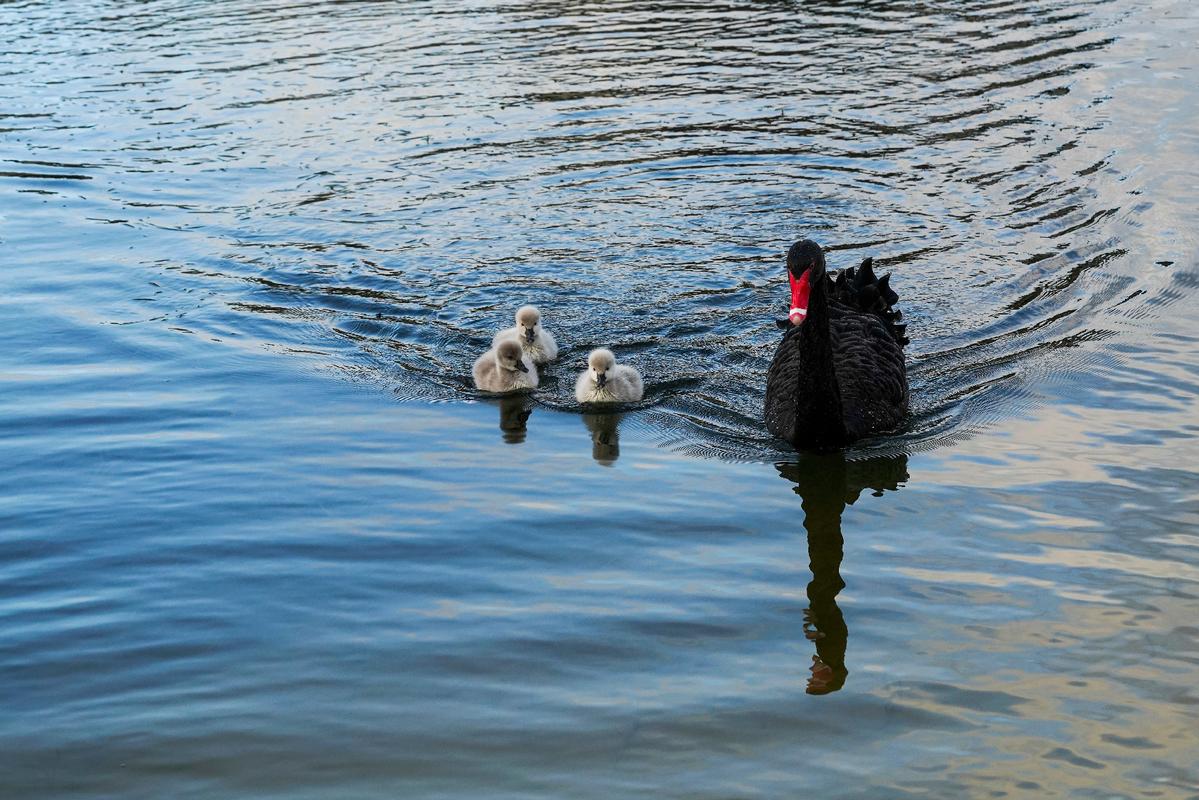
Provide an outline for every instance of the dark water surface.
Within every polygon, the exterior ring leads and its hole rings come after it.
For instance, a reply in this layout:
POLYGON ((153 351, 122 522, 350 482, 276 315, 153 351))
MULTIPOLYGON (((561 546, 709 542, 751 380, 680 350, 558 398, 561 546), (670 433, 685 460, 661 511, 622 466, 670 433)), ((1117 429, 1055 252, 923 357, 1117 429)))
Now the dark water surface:
POLYGON ((1184 0, 1085 2, 421 3, 74 0, 0 3, 0 798, 750 798, 1199 798, 1199 69, 1199 10, 1184 0), (910 327, 914 415, 905 430, 839 455, 798 457, 764 434, 759 405, 786 293, 781 253, 805 234, 827 243, 834 268, 872 254, 894 277, 910 327), (533 400, 490 401, 469 388, 469 364, 519 304, 536 301, 566 350, 533 400), (620 416, 581 414, 571 398, 572 372, 595 345, 609 345, 647 375, 647 401, 620 416))

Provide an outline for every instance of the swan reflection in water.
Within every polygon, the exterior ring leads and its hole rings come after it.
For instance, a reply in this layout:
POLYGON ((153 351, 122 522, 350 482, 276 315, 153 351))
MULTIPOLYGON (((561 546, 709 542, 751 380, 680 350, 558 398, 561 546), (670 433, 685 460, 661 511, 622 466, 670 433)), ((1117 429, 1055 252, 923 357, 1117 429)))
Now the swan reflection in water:
POLYGON ((793 491, 801 496, 812 578, 807 588, 809 607, 805 610, 804 633, 816 648, 807 689, 808 694, 826 694, 837 691, 844 685, 848 672, 845 662, 848 632, 844 617, 836 602, 836 597, 845 584, 840 574, 843 551, 841 520, 846 505, 852 505, 865 489, 879 496, 885 490, 897 490, 908 479, 906 454, 847 461, 841 452, 823 454, 803 454, 798 462, 775 464, 780 475, 795 484, 793 491))
POLYGON ((624 415, 619 413, 589 413, 582 415, 584 423, 591 434, 593 446, 592 451, 593 460, 604 466, 612 466, 620 455, 618 426, 624 415))
POLYGON ((527 433, 527 421, 533 410, 533 402, 531 396, 526 393, 504 396, 499 400, 500 416, 500 428, 505 442, 511 444, 519 444, 525 441, 527 433))

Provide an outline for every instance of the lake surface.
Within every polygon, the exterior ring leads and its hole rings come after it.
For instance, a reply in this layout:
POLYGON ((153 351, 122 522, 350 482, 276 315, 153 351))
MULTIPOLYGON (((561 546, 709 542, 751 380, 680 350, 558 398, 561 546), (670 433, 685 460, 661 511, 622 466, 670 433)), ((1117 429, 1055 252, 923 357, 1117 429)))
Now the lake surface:
POLYGON ((59 798, 1195 798, 1199 797, 1199 74, 1199 10, 1184 0, 1084 2, 427 2, 0 2, 0 797, 59 798), (825 243, 834 269, 872 255, 894 278, 911 336, 912 419, 904 429, 835 455, 798 455, 765 434, 760 403, 787 293, 782 253, 804 235, 825 243), (565 350, 534 398, 490 400, 470 388, 469 365, 521 303, 536 302, 565 350), (646 401, 620 414, 584 414, 572 401, 573 372, 601 344, 646 374, 646 401))

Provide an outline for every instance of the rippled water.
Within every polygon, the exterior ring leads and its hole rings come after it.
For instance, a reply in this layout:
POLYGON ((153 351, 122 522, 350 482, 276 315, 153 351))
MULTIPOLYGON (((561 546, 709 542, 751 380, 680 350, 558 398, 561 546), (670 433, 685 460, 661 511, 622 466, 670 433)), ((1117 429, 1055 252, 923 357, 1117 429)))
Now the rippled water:
POLYGON ((71 2, 0 2, 0 566, 0 796, 37 797, 1199 797, 1199 535, 1199 342, 1197 13, 1189 2, 665 3, 71 2), (800 235, 825 242, 834 268, 871 256, 893 275, 909 325, 914 414, 906 429, 835 456, 796 456, 763 431, 760 400, 786 294, 781 254, 800 235), (469 386, 469 365, 518 304, 536 301, 565 351, 534 399, 484 401, 469 386), (582 415, 572 399, 572 372, 596 345, 609 345, 647 376, 646 402, 622 415, 582 415))

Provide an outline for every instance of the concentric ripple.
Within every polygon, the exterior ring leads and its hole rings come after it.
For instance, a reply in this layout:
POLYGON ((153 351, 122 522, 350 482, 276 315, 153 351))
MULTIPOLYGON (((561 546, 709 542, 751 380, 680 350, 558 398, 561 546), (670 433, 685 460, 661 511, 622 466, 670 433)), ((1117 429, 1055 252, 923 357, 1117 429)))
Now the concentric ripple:
POLYGON ((304 3, 112 3, 98 16, 90 4, 5 4, 0 21, 19 33, 0 55, 0 72, 23 77, 4 91, 0 180, 75 214, 83 234, 103 241, 103 225, 134 227, 139 245, 110 255, 141 267, 110 316, 249 347, 275 349, 411 400, 470 399, 469 364, 520 303, 537 302, 565 348, 538 401, 573 409, 569 376, 591 346, 610 345, 649 378, 642 422, 673 447, 734 458, 776 458, 779 448, 761 424, 762 386, 777 333, 771 322, 785 299, 781 254, 796 237, 813 236, 830 247, 835 268, 871 255, 894 277, 910 325, 914 415, 899 441, 907 448, 935 445, 1017 412, 1028 400, 1030 375, 1092 368, 1120 315, 1136 314, 1162 287, 1120 240, 1150 211, 1133 161, 1113 151, 1096 73, 1110 60, 1129 12, 1095 2, 791 3, 304 3))

